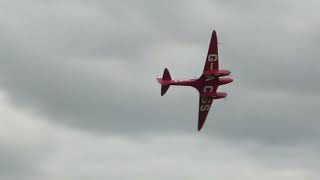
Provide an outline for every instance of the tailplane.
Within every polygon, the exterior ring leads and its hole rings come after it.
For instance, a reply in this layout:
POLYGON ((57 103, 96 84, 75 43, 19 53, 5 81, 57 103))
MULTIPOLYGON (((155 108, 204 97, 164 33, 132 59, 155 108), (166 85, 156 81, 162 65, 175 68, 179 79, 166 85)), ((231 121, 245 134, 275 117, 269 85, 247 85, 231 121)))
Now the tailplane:
POLYGON ((168 69, 166 67, 165 70, 164 70, 162 78, 157 78, 158 81, 161 85, 161 96, 162 96, 166 93, 170 86, 171 81, 171 77, 168 69))

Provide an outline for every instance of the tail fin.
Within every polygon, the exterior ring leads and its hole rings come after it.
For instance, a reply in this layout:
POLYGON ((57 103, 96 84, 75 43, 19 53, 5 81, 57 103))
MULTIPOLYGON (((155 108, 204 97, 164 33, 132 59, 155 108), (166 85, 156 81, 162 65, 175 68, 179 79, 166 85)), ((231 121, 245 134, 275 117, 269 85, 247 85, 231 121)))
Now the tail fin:
POLYGON ((171 80, 171 77, 168 69, 166 67, 163 74, 162 80, 163 80, 167 81, 165 80, 171 80))
POLYGON ((166 67, 163 73, 162 79, 158 79, 158 80, 161 85, 161 96, 162 96, 166 93, 170 86, 170 82, 169 82, 171 79, 171 77, 168 69, 166 67))

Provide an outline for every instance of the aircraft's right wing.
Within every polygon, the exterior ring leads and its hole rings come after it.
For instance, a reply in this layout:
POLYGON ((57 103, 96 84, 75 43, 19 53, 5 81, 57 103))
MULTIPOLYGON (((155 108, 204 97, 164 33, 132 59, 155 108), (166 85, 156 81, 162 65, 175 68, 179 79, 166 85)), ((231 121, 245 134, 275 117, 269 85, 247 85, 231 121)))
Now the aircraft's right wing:
POLYGON ((198 126, 198 131, 200 131, 204 124, 207 116, 209 112, 211 105, 213 101, 213 98, 211 97, 206 97, 200 96, 199 105, 199 109, 198 126))
POLYGON ((214 70, 218 70, 219 68, 218 51, 218 45, 217 36, 215 31, 213 31, 212 34, 209 47, 208 52, 206 59, 205 66, 203 72, 209 72, 214 70))

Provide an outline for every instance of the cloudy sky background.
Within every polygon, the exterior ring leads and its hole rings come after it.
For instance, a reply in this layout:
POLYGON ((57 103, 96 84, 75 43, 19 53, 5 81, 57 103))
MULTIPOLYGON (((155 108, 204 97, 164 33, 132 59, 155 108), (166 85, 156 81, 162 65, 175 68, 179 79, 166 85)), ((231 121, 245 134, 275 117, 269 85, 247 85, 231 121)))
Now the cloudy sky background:
POLYGON ((269 179, 314 180, 319 178, 320 156, 320 125, 319 118, 320 96, 318 49, 320 45, 320 25, 319 2, 314 0, 304 1, 274 0, 268 1, 190 1, 104 1, 100 0, 86 1, 65 0, 49 1, 32 0, 26 1, 0 0, 0 179, 10 180, 103 179, 159 179, 203 180, 216 179, 265 180, 269 179), (198 96, 195 90, 188 88, 171 87, 165 97, 160 97, 160 87, 154 78, 162 73, 164 67, 168 67, 173 78, 179 78, 199 76, 203 68, 212 29, 217 31, 219 41, 225 43, 219 47, 221 69, 231 69, 234 82, 218 89, 229 93, 228 99, 215 101, 204 128, 200 133, 196 131, 197 123, 198 96))

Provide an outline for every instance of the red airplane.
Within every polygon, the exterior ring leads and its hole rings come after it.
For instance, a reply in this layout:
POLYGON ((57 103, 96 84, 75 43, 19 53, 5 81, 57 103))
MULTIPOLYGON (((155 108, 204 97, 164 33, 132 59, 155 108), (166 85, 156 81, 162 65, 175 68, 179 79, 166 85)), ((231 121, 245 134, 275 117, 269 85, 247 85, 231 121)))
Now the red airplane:
POLYGON ((218 47, 217 36, 215 31, 213 31, 205 64, 204 69, 202 75, 198 79, 176 80, 172 80, 169 72, 167 68, 165 68, 164 72, 162 77, 156 78, 161 85, 161 97, 165 94, 170 86, 170 85, 185 86, 190 86, 195 88, 198 90, 200 98, 199 101, 198 129, 200 131, 204 124, 212 103, 214 99, 219 99, 227 97, 227 93, 223 92, 217 92, 218 86, 230 83, 234 80, 227 77, 221 77, 224 76, 228 76, 231 72, 228 70, 219 70, 218 47))

